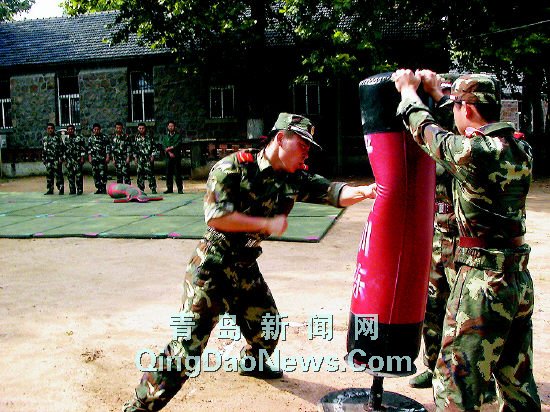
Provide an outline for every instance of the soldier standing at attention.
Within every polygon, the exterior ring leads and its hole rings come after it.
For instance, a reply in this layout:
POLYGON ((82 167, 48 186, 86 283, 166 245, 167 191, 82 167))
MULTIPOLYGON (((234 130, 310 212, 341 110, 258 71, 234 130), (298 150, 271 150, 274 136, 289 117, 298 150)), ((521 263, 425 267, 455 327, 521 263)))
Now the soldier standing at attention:
POLYGON ((345 207, 376 196, 376 185, 353 187, 341 182, 331 182, 306 170, 305 162, 311 145, 317 146, 313 139, 314 127, 308 119, 299 115, 281 113, 270 134, 271 139, 263 150, 252 149, 236 152, 220 160, 212 169, 209 175, 204 203, 205 220, 208 227, 188 265, 185 277, 182 317, 191 320, 190 336, 172 340, 164 350, 164 355, 181 360, 182 368, 178 371, 175 362, 170 372, 165 368, 161 371, 145 373, 136 389, 134 398, 124 406, 126 412, 160 410, 174 397, 188 377, 190 371, 184 367, 189 356, 200 356, 205 348, 210 334, 223 313, 233 315, 247 343, 239 364, 240 374, 265 379, 278 379, 284 372, 271 367, 259 354, 262 349, 271 356, 279 339, 262 335, 262 318, 278 319, 278 311, 270 291, 260 271, 256 260, 262 251, 260 243, 270 235, 284 233, 287 227, 287 217, 296 201, 331 204, 340 207, 345 207))
POLYGON ((46 175, 47 191, 44 195, 52 195, 54 191, 54 176, 55 178, 55 183, 59 191, 59 195, 64 195, 64 181, 62 167, 64 152, 63 138, 55 133, 55 125, 52 123, 48 123, 46 135, 43 138, 43 155, 42 153, 43 162, 46 168, 46 175))
POLYGON ((136 157, 137 171, 137 185, 141 191, 145 191, 145 181, 147 178, 151 192, 151 193, 156 194, 156 179, 154 175, 154 158, 155 148, 153 140, 147 133, 147 128, 145 123, 138 123, 138 132, 135 137, 133 142, 134 148, 134 153, 136 157))
POLYGON ((181 169, 182 151, 182 138, 181 134, 176 132, 176 125, 174 121, 169 121, 167 125, 167 133, 164 137, 162 143, 166 158, 166 184, 167 190, 163 192, 166 194, 173 193, 173 181, 175 177, 176 184, 179 194, 183 194, 183 182, 181 169))
POLYGON ((131 184, 130 171, 129 165, 132 147, 130 139, 128 135, 124 131, 122 122, 116 122, 115 127, 115 133, 111 139, 111 148, 116 174, 117 183, 131 184))
POLYGON ((82 169, 86 154, 86 146, 83 137, 75 134, 75 126, 70 124, 67 128, 67 136, 65 142, 65 155, 67 172, 67 176, 69 184, 70 194, 75 195, 73 194, 82 195, 83 193, 83 176, 82 169))
POLYGON ((415 141, 453 176, 454 211, 459 229, 459 244, 454 260, 456 279, 449 297, 443 328, 443 339, 433 381, 435 403, 438 411, 461 410, 480 410, 485 392, 493 375, 497 383, 501 411, 541 411, 541 406, 533 376, 532 341, 532 316, 534 300, 533 282, 527 267, 530 248, 524 241, 525 227, 525 203, 532 176, 532 155, 530 146, 524 141, 515 138, 513 124, 500 122, 500 94, 496 80, 487 75, 475 74, 461 76, 453 83, 449 103, 453 105, 454 123, 460 135, 445 130, 435 122, 430 112, 417 95, 417 89, 422 81, 425 89, 436 102, 440 100, 442 92, 433 80, 436 74, 427 70, 420 71, 398 70, 393 77, 402 99, 397 112, 403 117, 415 141))
POLYGON ((91 164, 93 177, 96 190, 95 194, 106 194, 107 172, 107 166, 109 162, 110 146, 107 136, 101 133, 101 127, 99 123, 94 123, 92 129, 92 134, 90 137, 88 144, 89 160, 91 164))

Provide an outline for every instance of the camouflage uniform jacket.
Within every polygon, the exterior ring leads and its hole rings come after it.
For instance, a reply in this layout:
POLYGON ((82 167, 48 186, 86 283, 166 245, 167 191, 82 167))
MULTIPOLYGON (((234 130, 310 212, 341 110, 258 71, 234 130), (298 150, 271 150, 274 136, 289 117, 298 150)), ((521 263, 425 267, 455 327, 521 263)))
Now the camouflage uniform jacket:
POLYGON ((125 159, 131 155, 132 147, 131 141, 129 136, 125 134, 119 135, 115 134, 111 136, 111 152, 115 159, 125 159))
POLYGON ((88 144, 88 151, 92 158, 97 159, 101 159, 106 158, 107 154, 111 154, 111 148, 109 140, 107 136, 103 134, 97 135, 97 136, 92 134, 89 139, 88 144))
MULTIPOLYGON (((323 177, 302 170, 292 173, 276 172, 272 167, 263 150, 249 149, 234 153, 220 160, 211 170, 207 182, 207 189, 204 202, 205 222, 218 218, 236 211, 250 216, 267 217, 272 217, 279 214, 289 214, 296 201, 324 204, 330 204, 338 207, 339 194, 345 183, 337 182, 332 183, 323 177)), ((216 246, 217 251, 238 253, 245 248, 254 248, 259 246, 260 242, 269 236, 259 233, 222 233, 209 227, 205 235, 206 239, 216 246)))
POLYGON ((148 158, 155 155, 155 145, 153 139, 149 135, 145 135, 143 138, 139 133, 134 136, 133 142, 133 151, 136 158, 148 158))
POLYGON ((443 129, 436 124, 428 108, 418 100, 403 99, 398 108, 398 113, 404 116, 405 121, 418 145, 454 176, 453 185, 454 208, 461 236, 500 240, 525 235, 525 203, 532 176, 532 150, 526 141, 513 138, 514 130, 512 124, 503 122, 490 123, 477 130, 468 131, 466 136, 456 135, 443 129))
POLYGON ((64 144, 61 136, 56 134, 52 136, 47 134, 43 138, 42 142, 43 144, 43 154, 42 156, 44 161, 54 161, 63 159, 64 153, 64 144))
MULTIPOLYGON (((437 204, 441 203, 453 206, 452 183, 452 175, 448 172, 445 169, 442 165, 436 163, 436 177, 435 200, 437 204)), ((458 236, 458 229, 454 213, 454 210, 447 213, 438 211, 436 206, 436 211, 434 223, 437 227, 437 229, 451 236, 458 236)))
POLYGON ((85 142, 83 137, 75 134, 72 137, 68 135, 65 138, 65 157, 67 161, 75 160, 79 160, 86 155, 86 147, 85 142))

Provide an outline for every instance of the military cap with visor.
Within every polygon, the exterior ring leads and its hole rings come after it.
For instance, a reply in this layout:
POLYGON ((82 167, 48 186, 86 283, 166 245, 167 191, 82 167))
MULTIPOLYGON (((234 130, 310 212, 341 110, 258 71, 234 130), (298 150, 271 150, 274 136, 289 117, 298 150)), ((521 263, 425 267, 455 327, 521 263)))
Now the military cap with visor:
POLYGON ((465 74, 457 78, 453 83, 451 89, 450 99, 442 105, 445 106, 455 103, 459 103, 463 102, 471 104, 501 104, 501 97, 500 84, 496 78, 487 74, 465 74))
POLYGON ((313 134, 314 136, 314 127, 310 120, 302 115, 286 113, 280 113, 276 122, 269 134, 273 137, 278 131, 285 130, 291 131, 297 134, 305 140, 321 149, 322 149, 320 145, 314 141, 313 134))

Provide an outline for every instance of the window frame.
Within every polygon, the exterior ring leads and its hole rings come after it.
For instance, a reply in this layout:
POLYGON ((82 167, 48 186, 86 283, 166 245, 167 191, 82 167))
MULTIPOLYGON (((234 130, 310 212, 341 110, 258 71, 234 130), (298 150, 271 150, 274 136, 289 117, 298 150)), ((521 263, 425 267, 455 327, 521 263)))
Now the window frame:
POLYGON ((321 115, 321 88, 319 82, 310 82, 312 81, 298 84, 294 84, 292 88, 293 100, 293 108, 294 112, 299 112, 305 115, 321 115), (308 97, 310 93, 310 88, 314 87, 316 90, 317 98, 315 103, 316 111, 312 111, 308 97), (297 104, 297 99, 301 99, 304 110, 298 110, 297 104), (304 87, 303 94, 296 89, 299 87, 304 87))
POLYGON ((57 93, 58 115, 58 126, 67 126, 71 124, 78 126, 80 125, 80 91, 78 83, 78 76, 66 76, 62 75, 57 77, 57 93), (62 79, 76 79, 76 85, 78 93, 67 93, 61 94, 61 83, 62 79), (63 106, 62 101, 67 100, 68 113, 67 122, 63 122, 63 106))
POLYGON ((130 104, 130 120, 133 122, 155 122, 154 91, 154 85, 152 72, 145 70, 135 70, 129 72, 130 104), (135 115, 136 114, 134 100, 134 96, 140 96, 141 118, 136 118, 135 115), (149 119, 146 112, 146 95, 149 95, 153 102, 149 119), (142 78, 137 80, 138 84, 142 82, 144 83, 145 87, 141 87, 137 89, 134 89, 134 75, 138 75, 142 78))
POLYGON ((4 95, 0 93, 0 129, 9 129, 13 128, 13 124, 11 115, 12 107, 12 101, 11 97, 10 92, 9 80, 0 80, 3 83, 7 83, 7 88, 8 94, 4 95))
POLYGON ((221 86, 210 86, 209 91, 209 115, 210 119, 235 119, 235 85, 231 84, 221 86), (213 92, 219 92, 220 110, 219 116, 213 114, 213 92), (225 91, 231 91, 231 109, 226 111, 225 107, 227 107, 225 100, 225 91), (229 112, 229 114, 225 113, 229 112))

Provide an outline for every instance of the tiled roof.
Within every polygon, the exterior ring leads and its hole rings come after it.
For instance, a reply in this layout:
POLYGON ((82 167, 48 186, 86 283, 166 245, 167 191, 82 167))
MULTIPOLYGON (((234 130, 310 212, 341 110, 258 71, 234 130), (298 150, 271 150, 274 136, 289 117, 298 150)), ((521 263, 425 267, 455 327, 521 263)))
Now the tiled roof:
MULTIPOLYGON (((112 61, 138 57, 168 54, 166 50, 154 50, 138 44, 136 35, 132 35, 127 43, 111 45, 106 41, 116 29, 107 27, 115 21, 117 11, 86 14, 75 17, 58 17, 0 23, 0 68, 13 68, 37 65, 77 64, 85 62, 112 61)), ((429 28, 395 22, 387 22, 382 25, 383 37, 389 40, 397 39, 425 38, 431 32, 429 28)), ((268 47, 293 45, 294 41, 293 35, 286 31, 273 19, 266 30, 266 42, 268 47)), ((353 21, 349 18, 341 22, 341 27, 349 27, 353 21)), ((327 12, 320 8, 318 13, 322 14, 327 12)))
POLYGON ((114 22, 117 12, 102 12, 71 17, 58 17, 0 23, 0 68, 19 66, 56 64, 69 62, 73 63, 105 60, 108 61, 146 55, 165 54, 165 50, 153 50, 147 47, 138 45, 135 35, 128 42, 115 45, 110 45, 102 39, 109 39, 111 32, 115 29, 110 29, 106 26, 114 22))

